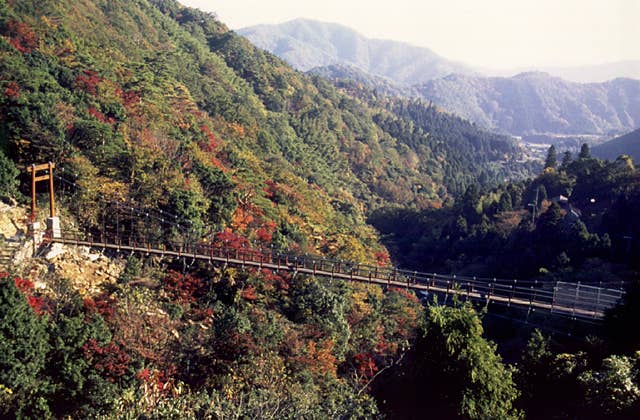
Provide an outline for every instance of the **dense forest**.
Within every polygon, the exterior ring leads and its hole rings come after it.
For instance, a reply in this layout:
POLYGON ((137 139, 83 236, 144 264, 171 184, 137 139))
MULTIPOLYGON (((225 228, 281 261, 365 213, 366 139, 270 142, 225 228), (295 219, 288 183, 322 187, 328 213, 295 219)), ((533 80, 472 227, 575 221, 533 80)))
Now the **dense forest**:
MULTIPOLYGON (((64 228, 99 231, 107 214, 124 205, 171 214, 176 222, 141 226, 132 218, 118 220, 132 234, 152 236, 157 240, 218 240, 235 247, 261 246, 296 254, 308 253, 381 265, 398 264, 409 267, 527 277, 563 277, 596 281, 594 267, 612 280, 637 279, 637 242, 625 238, 638 238, 638 174, 629 158, 606 162, 590 158, 588 150, 559 164, 551 152, 543 173, 528 182, 537 165, 522 162, 522 149, 507 137, 492 134, 424 102, 384 97, 357 84, 339 83, 300 73, 233 33, 213 16, 168 0, 0 0, 0 195, 25 203, 28 186, 19 169, 31 163, 56 162, 58 200, 64 228), (569 224, 567 205, 583 210, 579 219, 569 224), (559 194, 570 199, 552 205, 559 194)), ((320 418, 423 417, 425 408, 439 418, 500 418, 543 417, 549 412, 565 417, 632 416, 640 405, 638 337, 623 330, 637 312, 638 294, 631 289, 624 304, 609 316, 610 332, 573 347, 541 333, 534 334, 518 360, 506 364, 483 330, 482 310, 465 301, 438 307, 405 290, 326 281, 263 270, 243 270, 135 256, 112 258, 118 275, 102 277, 98 291, 77 286, 89 275, 66 276, 34 261, 0 276, 0 415, 23 418, 149 417, 224 418, 320 418), (571 391, 558 401, 557 389, 571 391)))
POLYGON ((421 270, 430 270, 520 279, 551 279, 612 285, 631 278, 638 266, 640 224, 635 216, 640 208, 640 176, 629 156, 621 156, 613 162, 593 158, 586 143, 575 160, 568 151, 559 162, 554 145, 549 150, 543 172, 533 179, 505 184, 483 190, 473 184, 450 207, 420 211, 396 207, 380 209, 371 215, 370 222, 383 233, 385 242, 402 265, 421 270))

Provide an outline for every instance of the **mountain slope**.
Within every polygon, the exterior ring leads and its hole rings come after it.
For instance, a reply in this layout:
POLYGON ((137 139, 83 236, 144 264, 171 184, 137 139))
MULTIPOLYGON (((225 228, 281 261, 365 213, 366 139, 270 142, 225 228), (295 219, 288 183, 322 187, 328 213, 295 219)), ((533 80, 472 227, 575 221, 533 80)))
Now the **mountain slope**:
POLYGON ((603 83, 583 84, 568 82, 544 73, 525 73, 509 78, 485 78, 457 75, 429 81, 416 87, 423 98, 431 100, 449 110, 486 127, 517 135, 541 133, 574 134, 602 134, 627 131, 640 126, 640 81, 629 79, 618 79, 603 83))
MULTIPOLYGON (((87 188, 67 203, 74 210, 84 210, 86 227, 95 228, 98 194, 116 201, 134 199, 142 205, 174 213, 193 225, 198 235, 227 228, 254 241, 275 241, 280 248, 367 260, 382 249, 373 230, 365 222, 369 209, 391 204, 427 206, 443 202, 480 178, 491 183, 518 172, 520 149, 507 138, 489 134, 419 103, 428 118, 419 125, 413 118, 338 90, 324 79, 305 76, 231 32, 211 15, 166 0, 126 2, 114 1, 69 0, 37 2, 22 1, 20 10, 3 4, 0 8, 2 27, 0 73, 2 82, 0 146, 20 165, 53 160, 87 188), (450 139, 446 131, 431 129, 428 122, 443 121, 465 133, 450 139)), ((170 236, 177 233, 159 225, 157 235, 170 236)))
POLYGON ((640 162, 640 128, 630 133, 613 139, 592 148, 593 155, 603 159, 614 160, 621 155, 630 155, 636 163, 640 162))
POLYGON ((463 65, 446 59, 425 48, 420 48, 396 41, 369 39, 351 29, 341 25, 305 19, 299 19, 276 25, 262 25, 240 29, 238 33, 246 37, 254 44, 280 57, 299 70, 306 71, 313 68, 337 64, 354 66, 374 75, 388 78, 399 84, 413 84, 454 73, 472 73, 471 69, 463 65))
POLYGON ((408 86, 403 88, 386 78, 373 75, 353 66, 337 64, 327 66, 315 67, 309 70, 306 74, 316 75, 331 80, 337 84, 350 81, 360 84, 362 87, 383 95, 401 97, 411 97, 411 90, 408 86))

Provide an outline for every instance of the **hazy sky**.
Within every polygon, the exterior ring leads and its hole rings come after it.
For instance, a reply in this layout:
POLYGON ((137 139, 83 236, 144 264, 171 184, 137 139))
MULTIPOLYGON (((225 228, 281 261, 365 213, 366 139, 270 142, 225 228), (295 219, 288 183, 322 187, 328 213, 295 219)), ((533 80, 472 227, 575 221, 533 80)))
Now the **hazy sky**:
POLYGON ((372 0, 178 0, 186 5, 213 12, 232 29, 264 23, 279 23, 300 17, 344 24, 369 37, 396 40, 430 48, 442 56, 477 66, 501 68, 540 66, 564 66, 593 64, 630 59, 640 59, 640 0, 372 0))

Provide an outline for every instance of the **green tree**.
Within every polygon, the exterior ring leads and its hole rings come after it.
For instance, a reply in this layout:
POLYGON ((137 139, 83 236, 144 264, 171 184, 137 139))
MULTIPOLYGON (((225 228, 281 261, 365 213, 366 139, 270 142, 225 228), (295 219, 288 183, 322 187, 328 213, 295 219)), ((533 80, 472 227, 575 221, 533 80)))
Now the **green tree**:
POLYGON ((502 212, 509 211, 513 210, 512 201, 511 195, 507 192, 506 191, 501 194, 498 204, 498 212, 502 212))
POLYGON ((18 183, 17 176, 19 175, 19 171, 13 161, 6 156, 2 150, 0 150, 0 197, 5 196, 14 197, 18 195, 18 183))
POLYGON ((564 152, 560 168, 566 170, 567 166, 568 167, 572 160, 572 156, 570 150, 569 152, 568 150, 564 152))
POLYGON ((117 385, 104 378, 94 369, 90 365, 85 355, 84 345, 92 338, 104 343, 110 341, 110 334, 101 317, 97 316, 91 319, 82 314, 74 316, 60 315, 53 326, 51 337, 51 350, 48 358, 47 373, 52 384, 51 409, 57 417, 73 416, 82 417, 92 417, 101 412, 106 413, 117 396, 117 385))
POLYGON ((45 367, 48 349, 48 332, 45 324, 35 313, 29 305, 25 297, 16 286, 14 280, 3 277, 0 281, 0 385, 11 390, 10 402, 0 409, 0 414, 21 417, 36 417, 43 418, 49 416, 49 409, 45 395, 48 385, 42 374, 45 367))
POLYGON ((589 409, 589 415, 595 418, 632 418, 638 415, 640 408, 640 350, 634 357, 620 356, 613 355, 603 360, 601 369, 594 371, 586 371, 579 376, 578 380, 585 389, 585 400, 589 409))
POLYGON ((584 371, 586 363, 582 354, 557 354, 552 351, 549 338, 543 336, 540 330, 535 330, 532 335, 523 353, 521 362, 516 376, 518 385, 522 392, 518 405, 526 412, 527 416, 531 418, 574 417, 582 405, 583 393, 577 381, 577 375, 584 371))
POLYGON ((544 168, 556 168, 557 164, 557 152, 555 146, 556 145, 551 145, 548 150, 546 159, 544 164, 544 168))
POLYGON ((591 158, 590 148, 588 144, 587 143, 583 143, 585 144, 582 144, 581 149, 578 156, 578 159, 582 160, 591 158))
POLYGON ((332 285, 317 280, 314 276, 295 280, 290 291, 289 317, 295 322, 308 324, 316 326, 335 342, 335 349, 334 354, 341 359, 346 351, 346 346, 350 335, 349 326, 345 317, 345 313, 348 303, 346 298, 348 287, 344 282, 338 282, 332 285))
POLYGON ((423 394, 425 405, 432 412, 438 413, 434 417, 451 418, 457 415, 472 419, 481 419, 496 418, 504 419, 521 417, 521 413, 514 407, 514 403, 519 394, 512 377, 512 369, 503 364, 494 344, 482 337, 483 329, 480 318, 469 302, 451 307, 431 305, 427 308, 426 322, 416 347, 416 355, 419 359, 415 374, 425 378, 428 382, 423 394))

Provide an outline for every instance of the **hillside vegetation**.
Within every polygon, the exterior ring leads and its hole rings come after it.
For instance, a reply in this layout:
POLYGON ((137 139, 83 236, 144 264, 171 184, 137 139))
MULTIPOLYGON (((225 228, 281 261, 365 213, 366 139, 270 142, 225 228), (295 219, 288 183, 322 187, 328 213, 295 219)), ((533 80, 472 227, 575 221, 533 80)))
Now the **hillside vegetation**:
POLYGON ((430 270, 491 277, 524 279, 555 280, 596 284, 620 285, 622 281, 637 281, 638 260, 632 257, 640 252, 639 243, 632 238, 640 237, 640 225, 634 215, 640 208, 640 175, 629 157, 623 156, 609 163, 590 156, 588 146, 584 145, 579 155, 574 159, 567 152, 560 163, 552 147, 544 171, 533 179, 482 190, 472 185, 451 207, 416 211, 399 208, 379 209, 369 219, 381 231, 392 254, 406 266, 422 271, 430 270))
MULTIPOLYGON (((364 223, 366 211, 388 202, 425 206, 434 205, 463 190, 472 179, 496 180, 510 175, 520 149, 506 138, 488 134, 418 103, 411 105, 439 125, 461 126, 462 135, 452 138, 423 118, 418 125, 410 116, 347 95, 320 78, 301 75, 280 60, 256 48, 233 33, 211 15, 183 7, 172 1, 101 2, 97 1, 22 2, 3 4, 2 70, 2 146, 19 165, 53 160, 92 192, 114 200, 133 198, 143 205, 179 212, 178 216, 190 220, 199 230, 229 228, 257 240, 258 231, 278 238, 283 247, 371 260, 371 251, 380 251, 374 232, 364 223)), ((72 204, 91 212, 96 195, 74 198, 72 204)))

